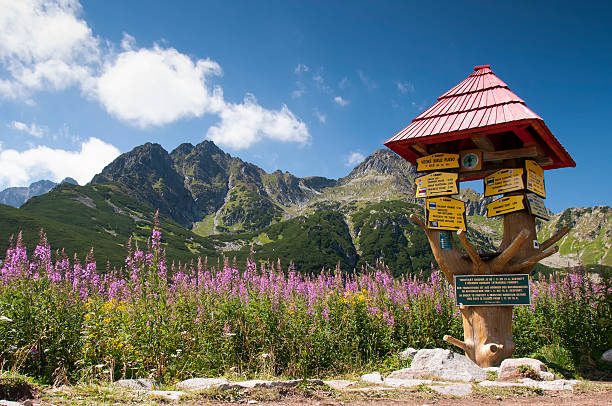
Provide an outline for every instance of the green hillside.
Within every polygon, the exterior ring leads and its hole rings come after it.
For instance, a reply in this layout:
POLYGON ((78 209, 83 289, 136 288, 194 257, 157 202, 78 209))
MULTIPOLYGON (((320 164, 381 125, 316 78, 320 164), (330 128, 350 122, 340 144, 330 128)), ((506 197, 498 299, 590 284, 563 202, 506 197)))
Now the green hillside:
MULTIPOLYGON (((0 250, 6 250, 10 236, 22 231, 24 241, 31 250, 39 240, 39 230, 43 228, 53 249, 63 247, 68 255, 75 253, 82 259, 93 245, 97 262, 102 264, 109 260, 113 266, 122 266, 126 251, 125 245, 130 236, 143 248, 150 237, 154 214, 153 208, 123 193, 120 186, 115 184, 102 184, 83 186, 64 184, 43 195, 32 198, 19 209, 0 204, 0 250)), ((160 222, 168 257, 183 261, 189 261, 196 255, 215 255, 214 245, 210 241, 191 232, 164 216, 160 216, 160 222)))

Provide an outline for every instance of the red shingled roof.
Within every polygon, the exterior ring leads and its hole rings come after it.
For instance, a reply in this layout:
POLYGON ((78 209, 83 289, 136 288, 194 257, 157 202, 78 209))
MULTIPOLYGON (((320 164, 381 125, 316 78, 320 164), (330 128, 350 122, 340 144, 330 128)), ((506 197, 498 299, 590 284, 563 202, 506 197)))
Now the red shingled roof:
POLYGON ((418 142, 423 144, 440 143, 465 138, 477 133, 484 133, 488 134, 511 131, 516 127, 526 128, 530 124, 537 134, 550 149, 553 164, 545 169, 574 166, 574 162, 567 152, 546 126, 541 118, 526 106, 524 101, 511 91, 506 84, 493 73, 488 64, 474 67, 474 72, 461 82, 438 98, 436 103, 413 120, 410 124, 384 143, 388 147, 409 161, 414 163, 420 155, 408 147, 418 142))

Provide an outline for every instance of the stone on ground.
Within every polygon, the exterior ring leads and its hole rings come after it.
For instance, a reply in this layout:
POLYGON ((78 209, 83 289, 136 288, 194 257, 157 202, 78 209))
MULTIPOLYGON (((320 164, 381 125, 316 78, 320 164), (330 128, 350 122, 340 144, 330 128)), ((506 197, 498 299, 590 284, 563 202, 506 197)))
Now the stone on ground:
POLYGON ((485 387, 527 387, 551 391, 573 390, 574 385, 578 383, 578 380, 562 380, 564 379, 549 381, 537 381, 527 378, 520 378, 517 382, 499 381, 483 381, 478 384, 485 387))
POLYGON ((157 390, 154 390, 146 392, 147 395, 152 397, 159 398, 169 401, 174 401, 179 400, 181 396, 186 395, 186 392, 182 391, 169 391, 157 390))
POLYGON ((402 360, 413 359, 416 354, 417 354, 418 350, 410 347, 404 350, 405 351, 400 352, 399 357, 402 360))
POLYGON ((377 384, 381 384, 383 381, 382 377, 379 372, 372 372, 372 373, 361 375, 361 380, 365 382, 377 384))
POLYGON ((608 350, 602 354, 601 358, 603 361, 610 362, 612 363, 612 349, 610 349, 608 350))
POLYGON ((14 401, 4 400, 0 400, 0 406, 22 406, 21 403, 14 401))
POLYGON ((225 390, 237 388, 239 389, 248 388, 260 387, 264 388, 283 387, 296 387, 300 383, 305 382, 314 385, 324 385, 324 381, 317 379, 311 379, 303 380, 301 379, 291 380, 273 381, 259 380, 253 380, 232 382, 228 382, 217 385, 220 389, 225 390))
POLYGON ((542 380, 543 378, 539 373, 548 371, 544 363, 536 359, 530 358, 508 358, 501 363, 498 375, 498 380, 516 380, 524 377, 524 374, 520 372, 519 367, 523 366, 527 366, 537 373, 542 380))
POLYGON ((466 383, 462 384, 458 383, 457 384, 441 385, 429 385, 428 387, 433 390, 439 393, 444 395, 457 396, 461 397, 466 396, 472 393, 472 385, 466 383))
POLYGON ((345 390, 353 386, 357 385, 358 381, 346 380, 325 380, 324 383, 333 389, 341 391, 341 390, 345 390))
POLYGON ((182 390, 194 391, 207 389, 220 386, 229 383, 226 378, 192 378, 179 382, 176 387, 182 390))
POLYGON ((414 357, 410 368, 395 371, 388 376, 388 378, 395 379, 413 379, 421 377, 432 377, 436 379, 445 380, 470 382, 471 381, 484 381, 487 377, 487 373, 483 369, 479 367, 465 356, 448 350, 438 349, 420 349, 414 357))
POLYGON ((118 381, 114 382, 114 384, 128 389, 135 390, 151 390, 158 386, 158 383, 151 379, 123 379, 118 381))
POLYGON ((397 387, 408 388, 417 386, 425 384, 430 384, 434 382, 428 379, 424 379, 396 378, 387 377, 383 383, 386 386, 397 387))

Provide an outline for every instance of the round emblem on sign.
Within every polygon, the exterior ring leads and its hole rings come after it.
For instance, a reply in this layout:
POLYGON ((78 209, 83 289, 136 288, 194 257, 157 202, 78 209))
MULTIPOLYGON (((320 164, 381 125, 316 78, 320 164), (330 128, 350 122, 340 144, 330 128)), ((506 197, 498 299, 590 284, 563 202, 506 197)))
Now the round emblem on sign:
POLYGON ((479 162, 478 154, 470 152, 472 153, 468 153, 463 157, 462 162, 462 164, 463 168, 468 169, 472 169, 477 167, 479 162))

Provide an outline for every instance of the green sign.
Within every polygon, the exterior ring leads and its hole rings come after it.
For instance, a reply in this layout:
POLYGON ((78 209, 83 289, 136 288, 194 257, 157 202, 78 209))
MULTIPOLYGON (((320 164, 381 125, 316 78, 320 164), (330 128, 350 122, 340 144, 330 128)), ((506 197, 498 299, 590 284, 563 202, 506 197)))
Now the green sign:
POLYGON ((506 274, 502 275, 457 275, 454 277, 455 283, 455 297, 456 305, 461 306, 500 306, 530 305, 530 299, 529 276, 526 274, 506 274))

